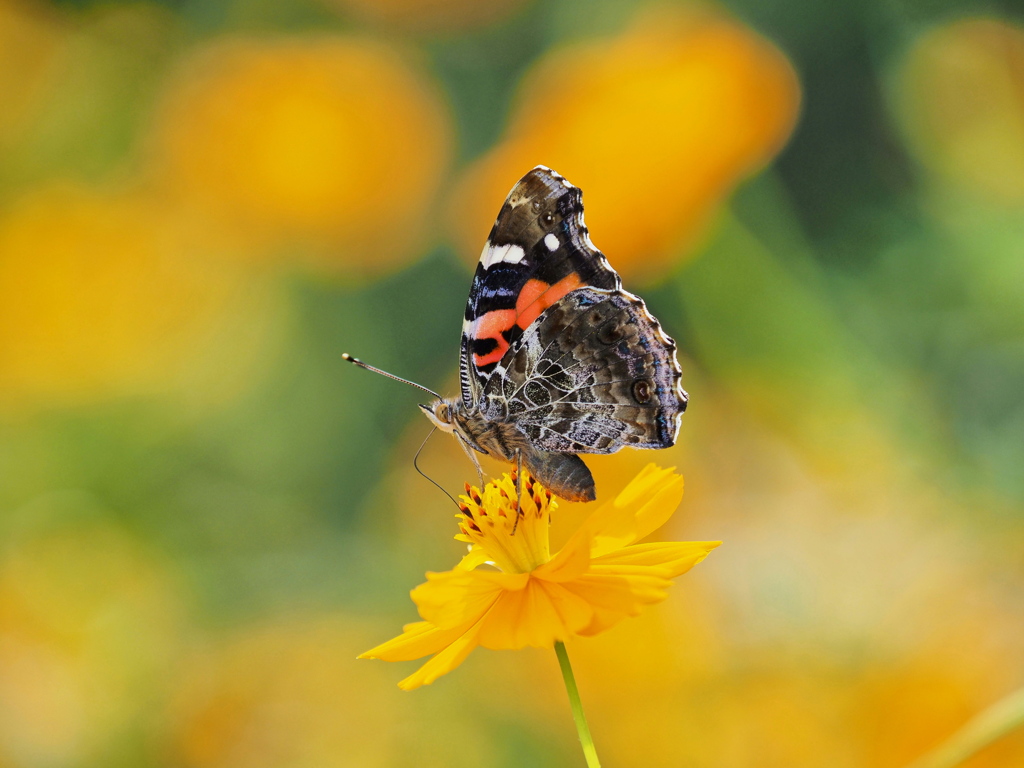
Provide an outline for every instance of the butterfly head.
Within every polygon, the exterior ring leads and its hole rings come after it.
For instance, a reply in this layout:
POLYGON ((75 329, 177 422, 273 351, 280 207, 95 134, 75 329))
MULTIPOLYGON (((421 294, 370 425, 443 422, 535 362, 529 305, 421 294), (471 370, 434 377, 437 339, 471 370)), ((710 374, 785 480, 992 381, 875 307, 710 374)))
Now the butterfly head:
POLYGON ((429 404, 418 404, 421 409, 434 426, 443 431, 451 434, 457 428, 453 417, 455 406, 451 400, 440 398, 429 404))

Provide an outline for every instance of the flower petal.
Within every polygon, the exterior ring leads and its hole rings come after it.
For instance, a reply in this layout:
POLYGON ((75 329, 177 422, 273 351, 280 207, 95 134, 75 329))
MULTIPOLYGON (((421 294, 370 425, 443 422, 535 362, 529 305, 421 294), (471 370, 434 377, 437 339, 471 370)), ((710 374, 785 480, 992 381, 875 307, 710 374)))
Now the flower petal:
POLYGON ((672 584, 666 573, 658 573, 655 568, 636 566, 632 573, 627 573, 629 566, 619 566, 619 573, 592 572, 561 586, 587 602, 593 610, 593 617, 588 625, 577 630, 577 634, 589 636, 605 630, 627 617, 638 615, 643 605, 659 602, 667 596, 667 589, 672 584))
POLYGON ((663 482, 674 474, 675 467, 663 468, 653 463, 649 463, 620 491, 614 501, 617 506, 624 507, 641 503, 646 495, 658 489, 663 482))
POLYGON ((417 606, 421 617, 441 629, 451 628, 480 618, 494 603, 503 590, 520 590, 524 588, 529 578, 528 574, 505 574, 497 571, 479 570, 454 570, 449 572, 427 574, 428 581, 412 590, 410 594, 417 606))
POLYGON ((592 538, 592 532, 590 527, 584 523, 570 538, 562 548, 551 560, 538 566, 532 573, 534 577, 553 582, 565 581, 573 579, 585 572, 589 567, 591 558, 592 538))
POLYGON ((594 570, 598 570, 602 567, 629 566, 659 566, 659 572, 665 572, 671 578, 681 575, 703 560, 713 549, 720 545, 721 541, 707 541, 703 542, 659 542, 634 545, 617 550, 593 559, 594 570))
POLYGON ((479 643, 477 639, 486 611, 483 616, 449 629, 440 629, 427 621, 415 622, 405 626, 401 635, 361 654, 358 659, 371 658, 387 661, 403 661, 415 659, 432 654, 436 654, 412 675, 399 682, 398 686, 405 690, 411 690, 430 683, 458 666, 479 643))
POLYGON ((594 607, 583 600, 575 593, 565 588, 563 584, 542 581, 538 581, 539 586, 544 590, 561 619, 565 627, 572 633, 577 633, 593 619, 594 607))
POLYGON ((437 653, 448 646, 471 627, 471 623, 444 630, 439 629, 429 622, 421 621, 406 625, 402 634, 359 655, 358 659, 378 659, 386 661, 406 661, 437 653))
POLYGON ((480 645, 490 649, 517 649, 528 646, 539 647, 549 647, 556 640, 563 640, 590 623, 593 617, 593 610, 585 600, 555 584, 532 578, 526 589, 515 592, 504 592, 482 622, 479 638, 480 645))
POLYGON ((683 495, 683 477, 674 472, 674 468, 664 469, 649 463, 623 490, 613 502, 603 505, 585 524, 593 533, 591 555, 597 557, 631 544, 647 536, 666 522, 678 507, 683 495))
POLYGON ((486 551, 478 544, 473 544, 468 552, 456 566, 454 570, 472 570, 490 561, 490 557, 486 551))
POLYGON ((477 636, 482 622, 478 621, 470 626, 466 631, 458 636, 446 647, 438 653, 411 675, 402 680, 397 684, 404 690, 411 690, 430 683, 459 666, 478 644, 477 636))

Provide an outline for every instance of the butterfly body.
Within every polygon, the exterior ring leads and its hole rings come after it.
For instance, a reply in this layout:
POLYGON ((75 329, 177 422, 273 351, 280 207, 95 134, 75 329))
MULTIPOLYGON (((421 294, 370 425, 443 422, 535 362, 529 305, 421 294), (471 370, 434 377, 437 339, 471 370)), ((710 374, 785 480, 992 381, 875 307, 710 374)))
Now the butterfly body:
POLYGON ((552 170, 538 165, 516 184, 502 207, 478 262, 464 317, 461 349, 460 398, 441 398, 421 408, 436 426, 457 436, 469 449, 525 467, 556 495, 571 500, 591 501, 597 496, 592 475, 577 453, 613 453, 624 447, 663 448, 674 445, 687 400, 676 355, 676 345, 638 297, 623 290, 619 276, 592 243, 583 219, 582 192, 552 170))

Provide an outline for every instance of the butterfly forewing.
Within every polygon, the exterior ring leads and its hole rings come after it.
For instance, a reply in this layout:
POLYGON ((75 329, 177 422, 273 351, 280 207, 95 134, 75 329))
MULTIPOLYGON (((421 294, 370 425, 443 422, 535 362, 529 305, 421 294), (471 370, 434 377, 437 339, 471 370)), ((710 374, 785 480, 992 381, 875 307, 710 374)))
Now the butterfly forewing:
POLYGON ((614 290, 621 287, 620 279, 602 254, 592 246, 584 220, 581 191, 547 168, 537 167, 524 176, 514 187, 503 205, 481 254, 474 276, 464 318, 461 354, 461 380, 464 405, 469 409, 479 402, 483 388, 511 346, 543 311, 571 291, 584 286, 614 290))

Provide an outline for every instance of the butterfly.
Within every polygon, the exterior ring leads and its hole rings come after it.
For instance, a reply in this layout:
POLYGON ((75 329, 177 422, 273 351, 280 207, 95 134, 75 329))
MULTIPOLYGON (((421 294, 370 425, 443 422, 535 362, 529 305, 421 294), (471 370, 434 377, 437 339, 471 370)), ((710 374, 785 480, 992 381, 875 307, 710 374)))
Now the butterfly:
POLYGON ((524 467, 556 496, 573 501, 592 501, 597 497, 593 475, 578 454, 612 454, 625 447, 659 449, 675 444, 688 397, 682 386, 675 341, 666 334, 640 298, 624 290, 618 274, 591 241, 584 219, 581 190, 547 167, 537 166, 520 179, 506 198, 483 249, 473 279, 462 325, 459 398, 437 398, 419 406, 438 429, 454 435, 483 474, 473 451, 524 467))

